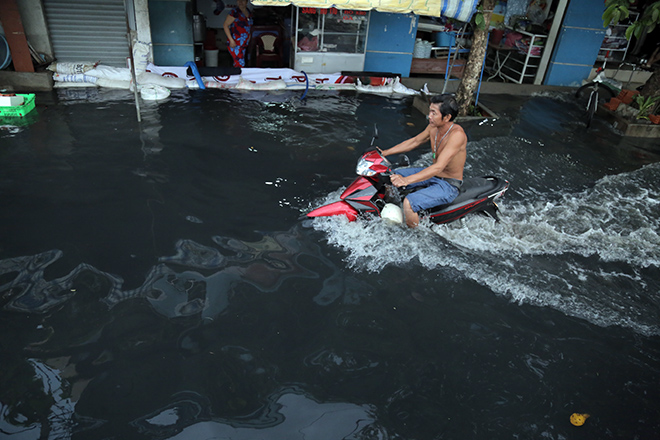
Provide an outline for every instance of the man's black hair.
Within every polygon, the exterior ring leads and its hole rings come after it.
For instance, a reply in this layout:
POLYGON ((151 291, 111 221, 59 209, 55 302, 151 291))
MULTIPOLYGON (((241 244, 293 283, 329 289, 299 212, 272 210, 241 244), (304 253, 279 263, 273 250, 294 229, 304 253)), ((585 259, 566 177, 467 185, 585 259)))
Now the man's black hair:
POLYGON ((439 109, 442 116, 443 117, 449 114, 451 116, 450 121, 454 120, 458 113, 458 105, 455 99, 452 95, 446 94, 440 95, 433 95, 429 100, 429 104, 439 104, 439 109))

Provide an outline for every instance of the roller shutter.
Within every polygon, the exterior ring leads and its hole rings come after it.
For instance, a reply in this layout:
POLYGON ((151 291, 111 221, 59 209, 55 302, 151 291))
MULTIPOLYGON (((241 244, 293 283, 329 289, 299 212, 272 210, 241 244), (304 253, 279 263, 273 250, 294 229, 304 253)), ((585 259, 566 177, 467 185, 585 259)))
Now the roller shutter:
POLYGON ((100 61, 101 64, 118 67, 126 67, 126 59, 129 55, 127 34, 126 13, 124 0, 43 0, 54 54, 58 61, 100 61))

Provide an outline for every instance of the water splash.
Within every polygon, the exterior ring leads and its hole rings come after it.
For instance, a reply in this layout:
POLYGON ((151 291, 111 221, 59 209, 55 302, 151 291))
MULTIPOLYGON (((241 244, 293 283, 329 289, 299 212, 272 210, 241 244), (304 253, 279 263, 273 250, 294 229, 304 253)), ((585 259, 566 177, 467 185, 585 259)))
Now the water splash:
POLYGON ((320 218, 311 222, 315 229, 325 232, 329 243, 344 250, 347 266, 358 271, 379 272, 387 266, 420 265, 430 270, 451 266, 463 275, 516 302, 551 307, 568 315, 578 317, 601 326, 618 325, 631 328, 645 334, 660 334, 660 300, 657 296, 660 261, 660 193, 656 183, 660 177, 660 166, 650 165, 637 171, 602 178, 591 188, 575 193, 565 193, 558 197, 553 194, 531 201, 503 201, 502 224, 483 217, 472 216, 451 225, 426 225, 413 231, 379 221, 360 221, 351 223, 342 218, 320 218))

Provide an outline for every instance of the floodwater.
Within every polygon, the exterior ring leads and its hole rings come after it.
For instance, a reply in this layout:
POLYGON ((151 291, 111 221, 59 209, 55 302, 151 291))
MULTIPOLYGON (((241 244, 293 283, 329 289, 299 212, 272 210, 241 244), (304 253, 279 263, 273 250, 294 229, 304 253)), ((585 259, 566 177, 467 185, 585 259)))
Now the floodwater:
MULTIPOLYGON (((496 223, 478 215, 448 226, 425 226, 413 231, 376 221, 349 223, 341 219, 305 220, 302 214, 328 200, 353 179, 354 162, 370 141, 374 122, 379 128, 378 144, 387 147, 421 131, 426 119, 411 106, 411 99, 344 93, 310 93, 303 103, 299 93, 179 91, 162 103, 142 103, 142 123, 138 125, 131 93, 75 89, 37 98, 38 108, 24 126, 0 129, 0 433, 10 439, 405 439, 651 439, 660 431, 660 151, 653 141, 626 140, 598 118, 587 132, 569 92, 528 97, 482 96, 482 101, 500 115, 499 120, 465 122, 469 139, 466 175, 499 175, 512 183, 501 204, 503 222, 496 223), (584 427, 570 425, 571 413, 590 413, 584 427)), ((412 161, 428 162, 429 154, 413 152, 412 161)))

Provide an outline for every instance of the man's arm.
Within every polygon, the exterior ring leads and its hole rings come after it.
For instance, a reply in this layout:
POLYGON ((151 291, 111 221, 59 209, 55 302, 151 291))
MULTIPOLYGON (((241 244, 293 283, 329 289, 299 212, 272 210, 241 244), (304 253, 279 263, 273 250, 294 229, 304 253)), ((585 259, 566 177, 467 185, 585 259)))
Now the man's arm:
POLYGON ((384 157, 385 156, 396 154, 404 153, 412 150, 416 148, 422 144, 430 139, 430 124, 425 130, 416 136, 400 143, 395 146, 385 150, 380 150, 384 157))
POLYGON ((439 154, 435 163, 412 175, 406 177, 398 176, 391 182, 397 187, 410 185, 411 184, 429 179, 434 176, 439 177, 453 158, 465 147, 465 134, 462 132, 454 132, 448 137, 446 145, 439 154))

